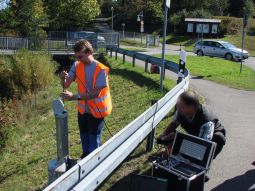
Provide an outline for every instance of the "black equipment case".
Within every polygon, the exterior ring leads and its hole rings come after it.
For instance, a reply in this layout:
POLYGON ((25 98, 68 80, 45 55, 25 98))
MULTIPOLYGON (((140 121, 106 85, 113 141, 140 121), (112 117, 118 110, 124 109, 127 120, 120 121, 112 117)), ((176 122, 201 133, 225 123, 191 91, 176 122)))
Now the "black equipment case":
POLYGON ((164 160, 158 161, 153 162, 152 174, 155 177, 163 178, 168 180, 168 191, 204 191, 204 183, 205 175, 209 168, 214 155, 216 144, 213 142, 202 139, 198 137, 180 133, 176 133, 171 155, 168 160, 164 160))

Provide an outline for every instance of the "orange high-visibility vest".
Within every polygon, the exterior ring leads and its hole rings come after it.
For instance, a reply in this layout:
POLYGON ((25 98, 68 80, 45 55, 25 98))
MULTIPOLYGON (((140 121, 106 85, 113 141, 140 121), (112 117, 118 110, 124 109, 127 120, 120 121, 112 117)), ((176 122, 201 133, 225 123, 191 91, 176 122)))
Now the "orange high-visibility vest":
MULTIPOLYGON (((110 114, 112 109, 112 105, 110 91, 108 79, 109 68, 98 62, 93 76, 93 83, 92 81, 93 88, 95 88, 96 82, 97 77, 100 72, 100 71, 104 70, 106 71, 106 75, 107 87, 103 88, 100 93, 98 97, 90 100, 84 101, 86 100, 79 100, 78 103, 77 109, 80 114, 84 114, 85 112, 85 108, 86 104, 89 109, 90 113, 96 118, 101 118, 105 117, 110 114)), ((76 81, 78 85, 78 92, 80 96, 87 95, 89 95, 88 88, 87 90, 86 83, 85 69, 86 65, 79 61, 77 61, 76 64, 76 72, 77 78, 76 76, 76 81)))

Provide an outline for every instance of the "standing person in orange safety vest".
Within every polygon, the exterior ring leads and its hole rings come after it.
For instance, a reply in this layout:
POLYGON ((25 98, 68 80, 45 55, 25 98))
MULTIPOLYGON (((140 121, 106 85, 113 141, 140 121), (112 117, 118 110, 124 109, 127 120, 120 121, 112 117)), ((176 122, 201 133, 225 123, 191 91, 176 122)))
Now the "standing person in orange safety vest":
POLYGON ((60 74, 61 82, 65 89, 69 87, 73 81, 76 81, 78 88, 78 93, 74 94, 66 90, 61 95, 62 98, 67 101, 77 101, 78 118, 78 122, 83 153, 82 152, 81 158, 84 158, 94 150, 100 146, 100 142, 102 131, 104 124, 104 118, 110 114, 112 109, 112 105, 109 84, 108 78, 109 68, 105 66, 101 63, 94 59, 93 54, 93 49, 91 43, 85 40, 81 40, 75 44, 74 49, 75 54, 77 61, 73 64, 71 69, 68 74, 65 70, 60 74))

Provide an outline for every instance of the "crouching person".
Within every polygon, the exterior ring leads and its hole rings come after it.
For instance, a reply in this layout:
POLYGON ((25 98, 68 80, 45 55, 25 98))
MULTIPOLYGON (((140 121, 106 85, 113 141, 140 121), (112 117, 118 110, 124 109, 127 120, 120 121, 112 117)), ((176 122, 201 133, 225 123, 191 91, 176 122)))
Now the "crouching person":
POLYGON ((177 104, 177 110, 174 115, 173 120, 166 129, 160 136, 158 139, 168 143, 168 152, 170 153, 171 151, 176 129, 179 125, 189 134, 208 140, 212 141, 216 143, 216 148, 214 158, 216 158, 220 152, 221 152, 226 141, 226 132, 224 128, 217 117, 204 106, 200 103, 197 95, 193 92, 183 92, 179 97, 177 104))

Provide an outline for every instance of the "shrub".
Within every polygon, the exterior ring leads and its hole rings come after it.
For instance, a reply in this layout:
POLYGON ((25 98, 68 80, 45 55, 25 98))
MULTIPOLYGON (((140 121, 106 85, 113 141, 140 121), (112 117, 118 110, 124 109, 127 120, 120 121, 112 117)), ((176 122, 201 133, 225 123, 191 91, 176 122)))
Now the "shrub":
MULTIPOLYGON (((243 24, 243 18, 232 17, 222 16, 217 16, 212 18, 221 19, 221 23, 219 27, 219 31, 220 35, 234 35, 239 34, 242 32, 243 24)), ((255 19, 250 18, 248 24, 248 28, 247 30, 248 34, 254 34, 255 26, 255 19)))
POLYGON ((5 147, 6 143, 6 142, 8 138, 12 132, 16 124, 15 115, 14 115, 16 110, 15 105, 15 101, 9 100, 5 98, 1 100, 0 105, 0 114, 1 112, 0 121, 0 150, 5 147))
POLYGON ((2 62, 0 70, 0 83, 2 84, 0 90, 0 97, 12 98, 14 94, 20 97, 24 94, 28 92, 33 92, 41 89, 45 87, 49 84, 54 80, 54 73, 56 69, 56 64, 52 61, 51 56, 43 53, 38 53, 34 54, 30 51, 23 49, 25 50, 19 50, 15 56, 11 57, 4 57, 0 58, 0 63, 2 62))
POLYGON ((43 53, 38 53, 34 54, 27 50, 19 50, 16 55, 12 57, 8 56, 4 56, 0 57, 0 85, 1 83, 0 92, 0 150, 5 146, 8 138, 16 125, 17 119, 22 120, 18 118, 20 117, 23 121, 24 119, 22 112, 24 113, 32 112, 29 110, 28 112, 24 111, 24 108, 19 108, 17 103, 24 103, 24 100, 16 100, 21 98, 28 99, 31 95, 30 93, 40 90, 46 87, 51 84, 54 80, 55 76, 55 71, 57 66, 52 60, 51 56, 43 53))

